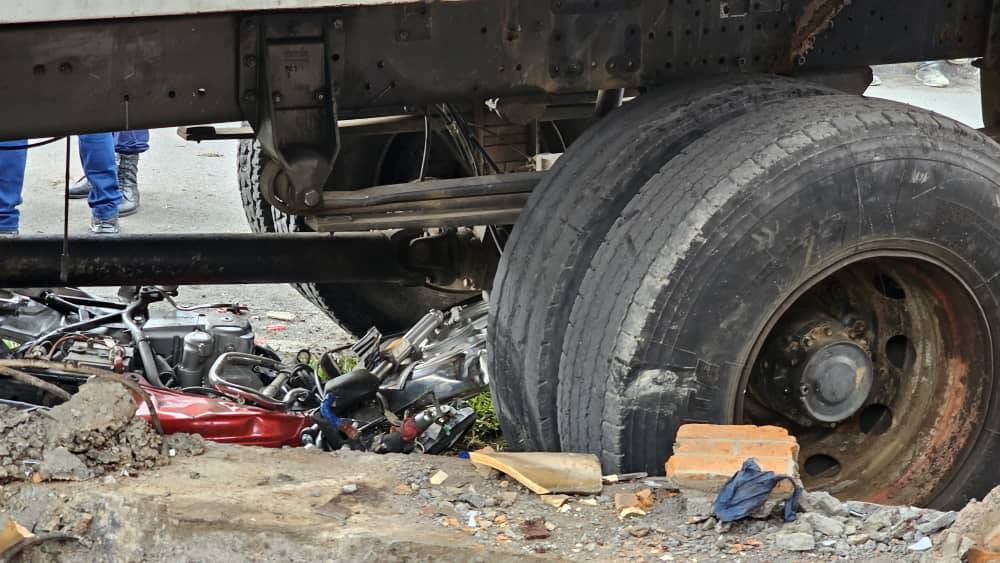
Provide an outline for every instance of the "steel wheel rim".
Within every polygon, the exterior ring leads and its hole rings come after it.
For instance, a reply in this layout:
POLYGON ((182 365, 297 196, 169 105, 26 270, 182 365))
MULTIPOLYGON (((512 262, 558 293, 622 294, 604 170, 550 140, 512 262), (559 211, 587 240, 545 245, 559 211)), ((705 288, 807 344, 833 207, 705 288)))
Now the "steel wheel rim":
MULTIPOLYGON (((984 426, 994 379, 992 339, 985 313, 968 280, 978 278, 955 254, 937 246, 915 241, 873 241, 844 252, 790 293, 761 330, 746 361, 741 389, 735 407, 735 418, 745 423, 785 425, 800 440, 800 472, 807 488, 827 490, 841 497, 885 503, 928 504, 952 481, 984 426), (775 385, 763 389, 759 382, 763 374, 775 380, 774 343, 777 337, 787 346, 789 318, 800 319, 802 310, 816 309, 817 296, 837 286, 845 288, 851 308, 866 318, 863 334, 852 334, 851 320, 845 320, 846 330, 827 339, 849 338, 856 347, 864 347, 871 357, 872 388, 862 404, 842 421, 802 423, 802 416, 789 416, 791 410, 802 410, 800 401, 790 410, 786 401, 774 399, 775 385)), ((835 386, 832 395, 838 399, 843 389, 835 386)))

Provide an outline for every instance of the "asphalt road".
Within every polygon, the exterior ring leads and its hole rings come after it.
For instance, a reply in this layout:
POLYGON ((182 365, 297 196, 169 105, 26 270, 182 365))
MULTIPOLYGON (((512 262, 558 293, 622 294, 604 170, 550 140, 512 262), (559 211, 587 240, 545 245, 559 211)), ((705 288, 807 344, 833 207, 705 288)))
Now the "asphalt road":
MULTIPOLYGON (((173 128, 152 131, 151 150, 141 158, 139 176, 143 206, 138 214, 120 221, 124 233, 229 233, 248 232, 237 189, 236 158, 237 143, 233 142, 188 143, 177 137, 173 128)), ((272 345, 284 351, 293 351, 303 347, 322 349, 341 344, 350 337, 288 285, 245 285, 241 286, 194 286, 182 288, 181 300, 188 303, 211 301, 236 301, 249 304, 262 318, 257 324, 258 333, 272 345), (297 320, 289 323, 267 320, 268 311, 282 311, 294 313, 297 320), (287 324, 285 330, 266 330, 268 326, 287 324)), ((977 81, 972 68, 945 65, 945 71, 955 80, 951 88, 935 89, 920 85, 913 77, 913 64, 877 68, 884 85, 869 89, 868 95, 900 101, 933 110, 978 128, 982 123, 977 81)), ((30 151, 22 210, 22 233, 57 234, 62 232, 62 205, 64 144, 58 143, 30 151)), ((88 230, 89 211, 85 201, 74 199, 71 203, 70 228, 72 233, 83 234, 88 230)), ((74 179, 82 173, 74 141, 71 160, 74 179)))

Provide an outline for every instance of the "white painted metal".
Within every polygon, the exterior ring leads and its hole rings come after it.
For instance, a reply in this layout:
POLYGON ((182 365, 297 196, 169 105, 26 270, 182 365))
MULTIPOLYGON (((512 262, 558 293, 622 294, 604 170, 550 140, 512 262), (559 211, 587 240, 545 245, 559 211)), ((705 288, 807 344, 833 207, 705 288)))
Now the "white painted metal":
MULTIPOLYGON (((0 0, 0 25, 9 24, 112 19, 228 12, 233 13, 265 10, 316 9, 412 3, 416 3, 420 0, 0 0)), ((465 0, 445 0, 450 1, 469 1, 465 0)))

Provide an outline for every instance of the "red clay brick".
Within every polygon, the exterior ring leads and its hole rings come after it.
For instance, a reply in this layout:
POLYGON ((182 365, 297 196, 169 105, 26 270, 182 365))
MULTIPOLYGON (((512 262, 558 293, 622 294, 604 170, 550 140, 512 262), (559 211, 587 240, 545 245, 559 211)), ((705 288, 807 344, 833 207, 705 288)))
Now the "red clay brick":
MULTIPOLYGON (((666 472, 678 485, 714 493, 740 468, 746 459, 754 458, 762 469, 797 478, 797 460, 799 448, 795 439, 783 428, 770 426, 762 427, 752 426, 691 424, 682 426, 678 433, 673 456, 667 461, 666 472)), ((774 491, 779 494, 790 492, 792 488, 791 483, 783 482, 774 491)))
POLYGON ((696 424, 685 424, 678 430, 677 439, 692 438, 719 438, 769 440, 782 441, 792 438, 785 428, 773 426, 731 425, 696 424))

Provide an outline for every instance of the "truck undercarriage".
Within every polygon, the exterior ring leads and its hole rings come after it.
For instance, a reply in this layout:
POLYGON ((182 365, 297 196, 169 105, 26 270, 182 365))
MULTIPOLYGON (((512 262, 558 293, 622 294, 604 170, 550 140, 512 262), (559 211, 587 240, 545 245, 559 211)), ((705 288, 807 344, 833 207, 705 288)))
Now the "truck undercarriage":
POLYGON ((253 234, 120 238, 113 241, 43 238, 0 240, 3 287, 288 282, 357 335, 373 323, 386 333, 406 329, 432 308, 443 310, 486 291, 490 309, 490 382, 506 436, 513 448, 596 452, 607 471, 661 472, 681 422, 741 422, 787 426, 799 438, 807 483, 850 498, 950 506, 983 494, 997 482, 990 461, 1000 456, 1000 395, 997 291, 1000 148, 988 137, 1000 124, 999 6, 987 1, 913 2, 826 0, 485 0, 417 2, 357 1, 294 2, 279 11, 200 1, 171 13, 134 11, 40 16, 37 10, 0 18, 2 140, 177 125, 189 141, 240 140, 240 188, 253 234), (864 99, 873 64, 972 57, 981 70, 985 131, 977 132, 917 108, 864 99), (243 127, 202 126, 243 121, 243 127))

